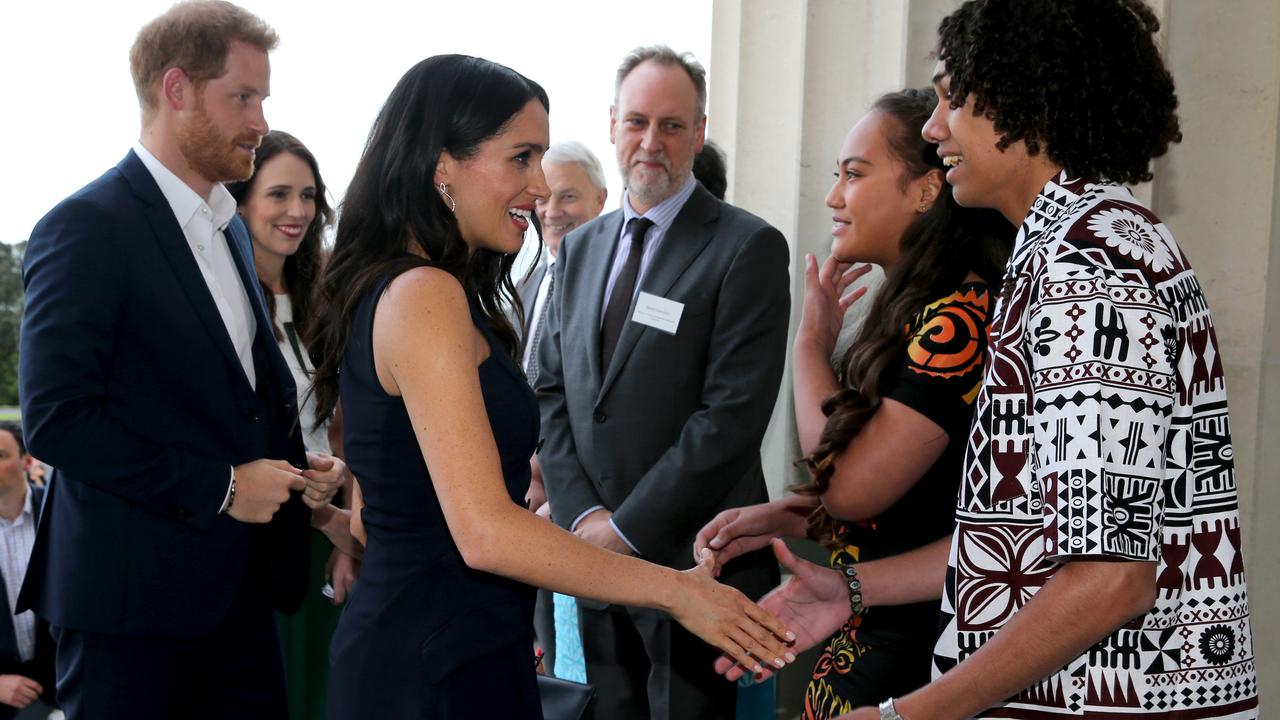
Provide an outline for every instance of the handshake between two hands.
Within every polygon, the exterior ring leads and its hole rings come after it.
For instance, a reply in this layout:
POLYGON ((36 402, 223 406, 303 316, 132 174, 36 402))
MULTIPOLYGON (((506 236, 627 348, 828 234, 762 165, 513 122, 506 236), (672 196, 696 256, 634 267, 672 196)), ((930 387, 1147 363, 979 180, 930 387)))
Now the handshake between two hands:
POLYGON ((281 505, 288 501, 291 492, 301 492, 304 503, 312 510, 328 504, 339 489, 346 467, 343 461, 331 455, 310 452, 306 454, 308 468, 302 471, 284 460, 259 459, 234 468, 235 486, 234 498, 226 511, 233 519, 249 523, 265 523, 270 521, 281 505))
MULTIPOLYGON (((839 573, 831 568, 795 557, 780 536, 801 536, 812 501, 801 498, 790 497, 785 499, 755 506, 725 510, 696 534, 693 550, 695 558, 707 560, 717 576, 720 567, 737 556, 769 546, 789 577, 784 583, 759 600, 757 604, 790 632, 790 657, 815 646, 840 629, 849 617, 848 589, 839 573)), ((714 669, 728 680, 735 681, 745 674, 753 673, 757 682, 767 679, 777 669, 768 665, 748 667, 726 654, 717 659, 714 669)))

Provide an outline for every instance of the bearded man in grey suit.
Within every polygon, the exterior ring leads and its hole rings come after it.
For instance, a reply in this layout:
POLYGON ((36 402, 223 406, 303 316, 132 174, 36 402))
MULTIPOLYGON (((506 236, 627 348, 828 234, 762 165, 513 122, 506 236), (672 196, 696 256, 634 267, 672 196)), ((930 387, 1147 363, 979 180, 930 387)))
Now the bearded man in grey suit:
MULTIPOLYGON (((759 448, 781 384, 790 305, 787 243, 781 233, 757 217, 714 198, 691 175, 692 160, 703 144, 705 129, 705 71, 691 56, 659 46, 635 49, 619 67, 610 127, 626 189, 622 207, 583 226, 563 239, 555 268, 556 288, 539 347, 537 389, 545 438, 539 457, 555 522, 602 547, 681 569, 692 566, 691 545, 697 530, 723 509, 767 500, 759 448)), ((579 602, 588 677, 600 692, 600 718, 734 718, 736 688, 711 670, 716 652, 657 611, 579 602)), ((765 553, 740 556, 721 569, 720 579, 755 598, 773 586, 777 564, 765 553)))

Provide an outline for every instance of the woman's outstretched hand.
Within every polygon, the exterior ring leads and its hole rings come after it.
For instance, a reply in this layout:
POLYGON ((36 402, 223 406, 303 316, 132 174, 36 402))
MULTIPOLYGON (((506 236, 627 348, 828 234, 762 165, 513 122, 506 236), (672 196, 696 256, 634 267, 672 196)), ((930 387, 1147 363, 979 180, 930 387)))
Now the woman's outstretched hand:
POLYGON ((767 666, 778 670, 796 659, 788 645, 796 638, 783 624, 736 589, 719 583, 714 579, 715 571, 714 554, 706 550, 698 566, 681 573, 681 581, 672 603, 671 614, 684 627, 705 641, 721 650, 724 656, 756 673, 764 672, 767 666))
MULTIPOLYGON (((794 653, 802 652, 818 644, 840 629, 850 617, 848 588, 838 571, 797 558, 781 540, 774 540, 772 544, 776 557, 791 576, 787 581, 761 599, 760 605, 795 631, 796 639, 791 649, 794 653)), ((714 667, 730 681, 735 681, 749 669, 727 653, 716 660, 714 667)), ((772 674, 772 668, 765 667, 763 671, 754 671, 759 681, 772 674)))
POLYGON ((716 575, 724 564, 740 555, 766 547, 774 537, 803 537, 808 518, 817 502, 816 498, 797 496, 788 496, 774 501, 738 508, 731 508, 721 512, 699 531, 694 540, 693 549, 694 559, 701 558, 703 550, 709 549, 715 554, 716 575))
POLYGON ((834 350, 848 308, 867 293, 867 287, 860 287, 846 294, 850 285, 870 271, 872 266, 866 263, 857 265, 841 262, 833 256, 827 258, 819 268, 814 254, 805 254, 805 291, 802 317, 797 333, 797 341, 811 342, 825 349, 827 356, 834 350))

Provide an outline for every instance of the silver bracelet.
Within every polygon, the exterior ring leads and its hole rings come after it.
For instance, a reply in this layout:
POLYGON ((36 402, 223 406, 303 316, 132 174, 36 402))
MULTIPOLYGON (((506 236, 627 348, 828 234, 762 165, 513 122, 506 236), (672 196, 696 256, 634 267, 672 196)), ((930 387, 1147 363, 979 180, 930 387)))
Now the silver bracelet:
POLYGON ((880 720, 905 720, 896 710, 894 698, 890 697, 879 704, 879 708, 880 720))

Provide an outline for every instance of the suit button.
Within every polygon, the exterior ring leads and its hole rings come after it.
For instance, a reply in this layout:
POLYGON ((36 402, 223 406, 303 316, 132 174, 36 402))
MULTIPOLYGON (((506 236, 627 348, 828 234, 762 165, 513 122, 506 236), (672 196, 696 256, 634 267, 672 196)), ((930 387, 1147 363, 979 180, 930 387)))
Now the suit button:
POLYGON ((597 423, 604 423, 607 419, 607 415, 603 412, 598 410, 593 413, 593 420, 597 423))
POLYGON ((245 411, 245 418, 250 421, 256 421, 260 418, 258 412, 255 408, 251 408, 245 411))
POLYGON ((176 514, 179 520, 188 523, 194 522, 194 512, 188 508, 181 507, 176 509, 176 514))

